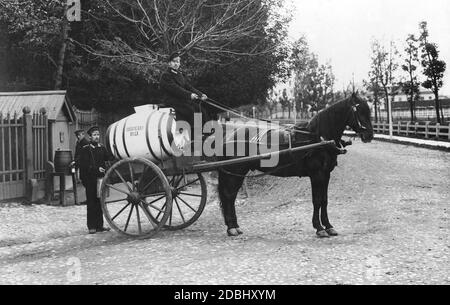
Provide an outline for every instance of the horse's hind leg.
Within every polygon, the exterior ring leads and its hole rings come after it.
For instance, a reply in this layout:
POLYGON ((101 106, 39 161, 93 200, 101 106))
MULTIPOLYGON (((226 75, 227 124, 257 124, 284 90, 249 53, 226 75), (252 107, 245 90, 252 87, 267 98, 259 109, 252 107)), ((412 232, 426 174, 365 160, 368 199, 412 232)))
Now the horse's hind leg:
POLYGON ((235 207, 235 201, 239 190, 242 185, 244 178, 239 176, 232 176, 226 173, 219 171, 218 183, 219 195, 223 215, 227 228, 227 232, 229 236, 236 236, 242 233, 237 222, 237 219, 235 207))

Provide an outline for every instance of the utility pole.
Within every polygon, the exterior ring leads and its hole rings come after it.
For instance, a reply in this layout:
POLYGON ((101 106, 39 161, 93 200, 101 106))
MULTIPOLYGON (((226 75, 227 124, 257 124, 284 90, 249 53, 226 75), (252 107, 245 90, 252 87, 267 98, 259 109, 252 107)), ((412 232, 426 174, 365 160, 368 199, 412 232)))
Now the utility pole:
POLYGON ((354 71, 352 74, 352 92, 354 95, 355 91, 355 86, 354 75, 354 71))
MULTIPOLYGON (((393 50, 392 49, 393 43, 392 39, 390 43, 389 62, 389 67, 388 65, 389 73, 389 81, 391 85, 390 92, 392 96, 393 90, 393 85, 392 66, 392 60, 393 62, 392 54, 393 50)), ((393 134, 393 130, 392 113, 392 101, 388 93, 387 100, 388 98, 388 102, 389 130, 389 136, 392 141, 393 134)))

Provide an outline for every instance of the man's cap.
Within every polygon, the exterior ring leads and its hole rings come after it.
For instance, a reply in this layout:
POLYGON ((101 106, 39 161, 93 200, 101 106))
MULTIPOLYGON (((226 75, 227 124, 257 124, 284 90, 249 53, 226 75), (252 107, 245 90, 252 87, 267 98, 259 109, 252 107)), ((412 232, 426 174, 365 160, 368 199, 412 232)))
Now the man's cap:
POLYGON ((80 130, 76 130, 75 133, 74 131, 75 135, 78 135, 82 132, 86 132, 82 129, 78 129, 80 130))
POLYGON ((87 132, 89 135, 90 137, 94 131, 99 131, 99 127, 98 126, 94 126, 90 128, 89 128, 87 132))
POLYGON ((180 52, 176 51, 176 52, 171 53, 168 58, 168 62, 170 62, 177 57, 180 57, 181 53, 180 55, 180 52))

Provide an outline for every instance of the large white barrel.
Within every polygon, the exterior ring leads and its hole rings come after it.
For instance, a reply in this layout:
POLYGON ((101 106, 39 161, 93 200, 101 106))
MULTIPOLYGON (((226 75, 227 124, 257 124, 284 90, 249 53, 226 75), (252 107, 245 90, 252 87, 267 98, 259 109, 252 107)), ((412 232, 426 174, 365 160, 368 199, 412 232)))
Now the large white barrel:
POLYGON ((176 123, 172 114, 166 111, 156 110, 142 110, 119 121, 109 126, 106 135, 106 144, 107 148, 116 158, 121 159, 129 157, 143 157, 155 162, 165 160, 174 155, 172 145, 176 128, 176 123))

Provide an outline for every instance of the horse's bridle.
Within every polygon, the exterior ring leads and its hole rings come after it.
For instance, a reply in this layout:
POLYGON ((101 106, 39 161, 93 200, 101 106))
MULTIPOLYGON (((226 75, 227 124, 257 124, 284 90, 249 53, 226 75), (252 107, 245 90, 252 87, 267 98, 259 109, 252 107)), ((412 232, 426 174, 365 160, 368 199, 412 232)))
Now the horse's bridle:
MULTIPOLYGON (((353 118, 356 122, 357 125, 361 132, 362 131, 366 131, 367 129, 368 128, 362 125, 358 115, 357 108, 360 105, 358 104, 350 106, 352 107, 350 111, 352 112, 353 118)), ((358 130, 357 132, 359 132, 358 130)))

